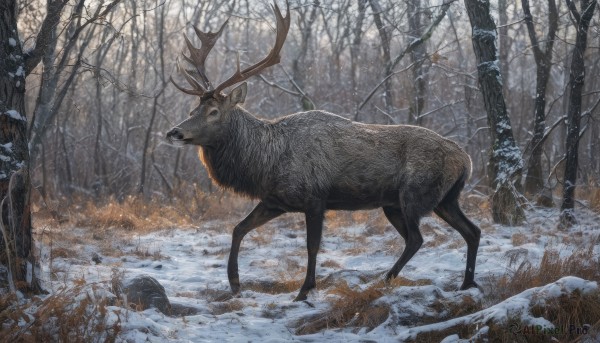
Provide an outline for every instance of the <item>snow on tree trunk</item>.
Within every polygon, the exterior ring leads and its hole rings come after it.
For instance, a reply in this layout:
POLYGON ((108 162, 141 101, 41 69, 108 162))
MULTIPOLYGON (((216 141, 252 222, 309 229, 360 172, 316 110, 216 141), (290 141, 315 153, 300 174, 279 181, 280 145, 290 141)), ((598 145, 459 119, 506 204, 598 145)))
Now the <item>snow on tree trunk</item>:
POLYGON ((567 1, 570 10, 577 22, 577 32, 575 45, 573 49, 573 53, 570 71, 570 89, 569 104, 567 118, 568 123, 566 145, 566 156, 563 189, 563 201, 561 207, 561 211, 560 221, 563 226, 569 226, 576 223, 574 212, 574 195, 576 186, 578 163, 578 151, 580 135, 581 105, 582 107, 582 93, 585 77, 585 71, 584 54, 587 47, 587 34, 591 19, 595 10, 596 0, 581 0, 581 7, 582 12, 580 15, 575 6, 571 1, 567 1))
POLYGON ((492 215, 495 222, 507 225, 513 225, 521 223, 525 218, 523 210, 518 200, 518 194, 515 188, 515 180, 519 179, 523 166, 521 153, 515 142, 503 95, 502 82, 496 45, 496 26, 490 14, 490 1, 474 0, 465 0, 465 4, 472 27, 472 42, 477 61, 478 78, 484 102, 492 144, 488 168, 490 179, 490 185, 494 192, 491 198, 492 215))
POLYGON ((17 4, 15 0, 4 1, 0 2, 0 199, 2 203, 1 231, 2 235, 0 246, 0 263, 8 266, 11 279, 11 288, 32 291, 40 290, 34 272, 35 263, 32 250, 32 236, 30 212, 29 190, 30 186, 28 164, 29 155, 27 137, 27 124, 25 114, 25 80, 26 74, 25 59, 17 32, 16 11, 17 4))

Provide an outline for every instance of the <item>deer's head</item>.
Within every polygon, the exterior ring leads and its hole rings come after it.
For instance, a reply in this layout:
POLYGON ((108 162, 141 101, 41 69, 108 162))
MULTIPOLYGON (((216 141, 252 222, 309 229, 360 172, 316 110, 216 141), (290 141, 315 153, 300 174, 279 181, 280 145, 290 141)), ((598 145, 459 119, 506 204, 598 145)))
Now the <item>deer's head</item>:
POLYGON ((183 54, 183 58, 194 67, 190 69, 182 68, 178 61, 178 69, 192 87, 191 89, 180 87, 171 77, 171 82, 182 92, 199 97, 199 105, 191 111, 190 117, 179 124, 169 131, 166 136, 170 141, 174 141, 203 146, 210 146, 217 143, 223 138, 231 120, 231 116, 236 114, 231 110, 236 106, 244 102, 247 90, 247 85, 244 81, 271 66, 279 63, 281 49, 286 39, 290 24, 289 6, 287 6, 286 17, 282 15, 276 3, 273 8, 277 20, 276 39, 273 47, 267 56, 260 61, 242 70, 240 66, 239 55, 237 61, 237 71, 231 76, 214 88, 206 76, 205 61, 210 51, 217 41, 227 23, 227 20, 216 33, 203 32, 194 26, 195 31, 202 44, 200 48, 194 47, 188 37, 184 35, 187 47, 189 51, 189 57, 183 54), (225 88, 241 83, 228 94, 224 93, 225 88))

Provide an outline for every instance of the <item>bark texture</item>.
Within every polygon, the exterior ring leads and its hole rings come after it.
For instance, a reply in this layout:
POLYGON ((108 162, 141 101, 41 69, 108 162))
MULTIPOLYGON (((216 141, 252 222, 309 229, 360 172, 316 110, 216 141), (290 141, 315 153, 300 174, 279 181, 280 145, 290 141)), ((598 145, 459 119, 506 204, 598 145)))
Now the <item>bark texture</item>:
POLYGON ((0 245, 0 262, 6 266, 10 274, 8 280, 10 285, 0 285, 4 287, 9 286, 12 291, 17 289, 28 292, 40 290, 34 272, 35 265, 32 249, 32 236, 30 212, 29 192, 30 186, 28 164, 29 157, 27 137, 27 123, 25 115, 25 91, 26 61, 17 32, 17 2, 13 0, 0 2, 0 78, 0 199, 2 203, 1 229, 2 237, 0 245))
MULTIPOLYGON (((539 42, 536 31, 528 0, 521 0, 522 6, 525 16, 525 20, 531 44, 536 65, 536 95, 534 109, 534 119, 533 136, 528 146, 527 152, 530 154, 524 186, 526 194, 534 195, 539 195, 544 189, 544 181, 546 177, 543 172, 542 165, 543 139, 546 127, 546 117, 545 113, 546 103, 546 92, 552 64, 552 55, 555 37, 558 26, 558 13, 555 0, 548 0, 548 32, 546 37, 544 46, 539 42)), ((553 205, 550 198, 549 205, 553 205)))
POLYGON ((494 193, 491 198, 492 215, 495 222, 507 225, 513 225, 521 223, 524 219, 524 212, 518 200, 518 194, 515 188, 515 182, 521 174, 523 165, 520 151, 515 142, 503 94, 502 81, 498 58, 496 43, 497 34, 496 26, 490 13, 490 1, 465 0, 465 4, 472 28, 472 42, 477 61, 478 79, 483 97, 492 144, 488 168, 490 185, 494 193))
POLYGON ((581 15, 572 1, 566 0, 567 4, 571 12, 577 23, 577 32, 570 70, 570 79, 569 83, 570 89, 569 104, 567 116, 568 125, 567 129, 566 150, 566 155, 563 190, 563 201, 561 207, 561 224, 568 227, 576 222, 575 216, 573 212, 575 203, 574 197, 577 179, 578 157, 582 100, 582 94, 585 77, 585 63, 584 54, 587 47, 587 35, 590 22, 595 10, 596 4, 596 0, 581 0, 581 15))

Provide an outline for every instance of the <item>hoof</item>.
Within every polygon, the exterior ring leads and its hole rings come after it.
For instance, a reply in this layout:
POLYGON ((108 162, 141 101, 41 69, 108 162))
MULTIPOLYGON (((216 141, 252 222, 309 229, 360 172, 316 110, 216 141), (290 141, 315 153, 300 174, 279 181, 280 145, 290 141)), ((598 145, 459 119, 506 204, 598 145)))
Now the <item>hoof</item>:
POLYGON ((239 295, 240 291, 240 285, 238 284, 230 284, 231 291, 233 296, 239 295))
POLYGON ((470 288, 478 288, 479 290, 479 286, 475 281, 472 281, 468 282, 464 282, 460 288, 460 290, 466 290, 470 288))
POLYGON ((307 299, 307 293, 305 292, 300 292, 297 296, 293 301, 295 302, 302 301, 306 301, 307 299))

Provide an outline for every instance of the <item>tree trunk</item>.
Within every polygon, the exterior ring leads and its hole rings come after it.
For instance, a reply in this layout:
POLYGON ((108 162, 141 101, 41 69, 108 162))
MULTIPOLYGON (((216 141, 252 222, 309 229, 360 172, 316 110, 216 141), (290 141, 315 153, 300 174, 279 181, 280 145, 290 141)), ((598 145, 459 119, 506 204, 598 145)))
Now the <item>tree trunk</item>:
POLYGON ((567 4, 577 22, 577 32, 570 70, 570 89, 569 104, 567 118, 568 123, 567 128, 566 151, 566 156, 563 189, 563 201, 561 207, 560 221, 562 225, 567 227, 577 222, 573 211, 575 202, 574 195, 576 186, 578 163, 578 152, 580 133, 581 107, 582 105, 582 93, 585 77, 585 63, 584 54, 587 47, 587 36, 589 25, 595 9, 596 4, 596 0, 581 0, 581 15, 576 9, 575 4, 567 0, 567 4))
POLYGON ((1 217, 0 264, 7 266, 10 274, 8 279, 11 291, 19 290, 28 292, 39 292, 40 288, 34 268, 35 262, 33 254, 32 233, 30 210, 29 154, 27 140, 27 123, 25 115, 25 83, 26 71, 25 58, 17 32, 17 0, 2 0, 0 4, 0 163, 0 195, 2 216, 1 217))
MULTIPOLYGON (((320 5, 319 0, 314 0, 310 12, 310 16, 308 13, 308 8, 298 21, 300 28, 300 33, 301 37, 300 48, 297 56, 292 61, 292 72, 294 81, 300 92, 306 95, 306 81, 309 74, 305 61, 312 34, 312 27, 316 20, 317 10, 320 5)), ((301 101, 302 109, 306 111, 314 109, 314 103, 306 96, 302 96, 301 101)))
POLYGON ((556 31, 558 27, 558 11, 554 0, 548 0, 548 19, 549 27, 544 50, 542 50, 537 37, 532 15, 531 14, 528 0, 522 0, 522 6, 536 64, 536 93, 534 113, 534 121, 533 136, 528 146, 530 154, 525 182, 525 193, 533 196, 539 195, 550 200, 545 202, 538 202, 541 204, 552 205, 551 197, 540 194, 544 189, 544 181, 546 177, 543 172, 541 159, 543 150, 543 144, 542 139, 544 135, 546 127, 545 121, 546 91, 552 65, 552 52, 556 31))
MULTIPOLYGON (((380 36, 383 55, 382 56, 383 61, 381 62, 387 67, 386 71, 390 69, 391 63, 391 51, 390 46, 391 38, 391 34, 386 26, 383 22, 382 16, 383 10, 378 0, 368 0, 372 9, 374 20, 380 36)), ((393 105, 392 84, 390 78, 386 78, 384 81, 384 104, 388 115, 392 115, 393 109, 393 105)), ((385 78, 388 75, 384 75, 385 78)))
POLYGON ((508 88, 509 76, 509 57, 510 45, 508 29, 509 28, 508 21, 508 5, 507 0, 498 0, 498 14, 499 26, 498 31, 499 35, 498 40, 498 52, 500 72, 503 78, 505 84, 503 84, 505 93, 506 96, 510 97, 510 89, 508 88))
POLYGON ((515 142, 502 91, 502 83, 496 46, 496 26, 490 14, 489 1, 465 0, 465 3, 472 28, 472 42, 477 61, 478 77, 487 114, 488 125, 492 143, 488 168, 490 180, 490 185, 494 193, 491 199, 492 215, 494 222, 509 225, 518 225, 525 219, 524 212, 518 200, 518 196, 515 186, 515 181, 521 173, 522 167, 521 153, 515 142))
POLYGON ((353 119, 358 122, 359 118, 359 112, 358 107, 359 103, 358 88, 358 84, 357 79, 359 76, 357 72, 358 70, 360 51, 360 47, 362 39, 362 28, 366 10, 366 0, 357 0, 358 13, 353 31, 353 39, 350 47, 351 67, 352 96, 355 103, 355 114, 353 119))
MULTIPOLYGON (((427 48, 425 44, 420 44, 413 49, 410 53, 411 63, 413 63, 412 74, 412 95, 410 101, 409 109, 408 124, 422 125, 422 119, 421 114, 425 105, 425 99, 427 91, 429 65, 426 60, 427 56, 427 48)), ((421 0, 414 0, 407 2, 408 10, 408 20, 410 33, 409 40, 418 39, 423 35, 425 26, 429 26, 427 22, 429 17, 427 14, 423 15, 423 9, 421 9, 421 0)))

